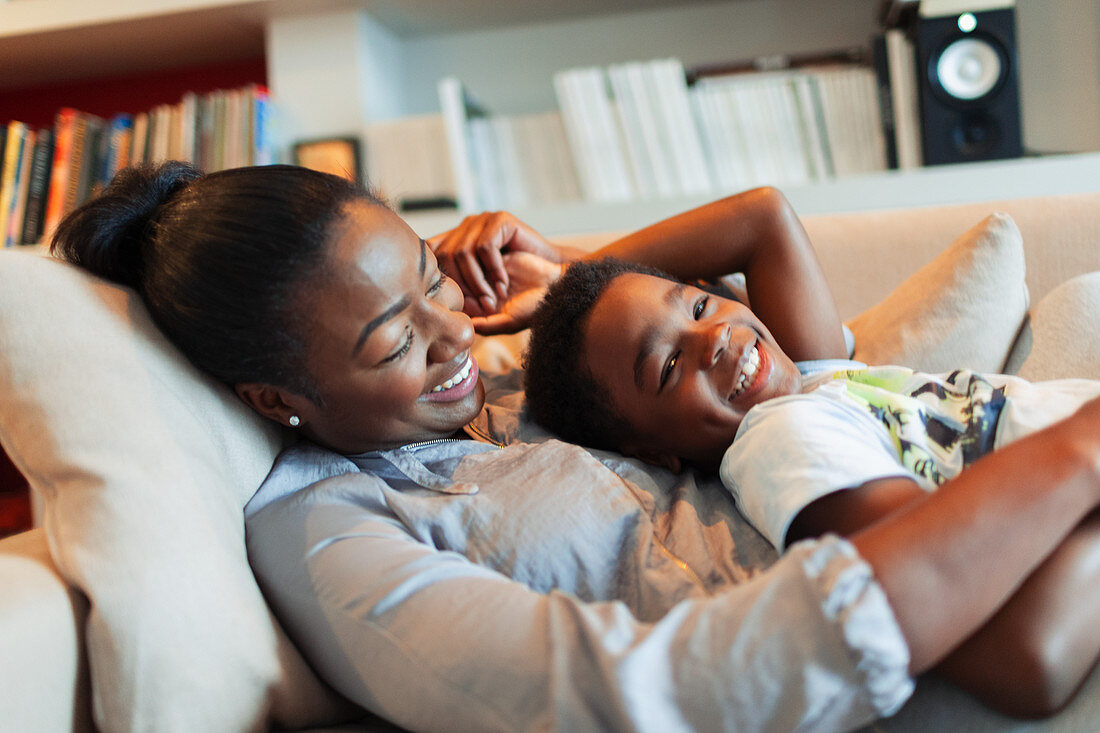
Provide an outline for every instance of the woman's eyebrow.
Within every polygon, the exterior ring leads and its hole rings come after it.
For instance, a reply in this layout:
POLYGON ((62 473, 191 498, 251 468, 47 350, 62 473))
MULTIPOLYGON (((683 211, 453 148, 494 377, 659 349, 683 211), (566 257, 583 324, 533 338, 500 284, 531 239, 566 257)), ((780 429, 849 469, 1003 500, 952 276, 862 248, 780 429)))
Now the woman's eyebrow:
POLYGON ((352 357, 356 356, 372 333, 383 323, 391 319, 410 305, 411 301, 410 297, 406 295, 388 308, 382 313, 367 323, 362 330, 352 351, 352 357))
MULTIPOLYGON (((369 337, 381 324, 395 316, 411 304, 410 296, 405 296, 368 323, 363 328, 352 351, 353 358, 357 355, 369 337)), ((426 257, 428 245, 424 239, 420 238, 419 274, 422 279, 426 271, 426 257)))

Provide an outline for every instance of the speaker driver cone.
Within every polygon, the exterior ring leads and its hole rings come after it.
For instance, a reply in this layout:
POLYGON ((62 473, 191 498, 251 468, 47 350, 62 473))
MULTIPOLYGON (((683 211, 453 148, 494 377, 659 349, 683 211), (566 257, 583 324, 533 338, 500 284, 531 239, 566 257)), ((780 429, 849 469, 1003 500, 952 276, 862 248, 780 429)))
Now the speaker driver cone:
POLYGON ((952 97, 962 100, 976 100, 990 93, 1002 78, 1004 71, 1000 53, 987 41, 980 38, 969 37, 951 42, 938 57, 935 68, 936 79, 943 90, 952 97))

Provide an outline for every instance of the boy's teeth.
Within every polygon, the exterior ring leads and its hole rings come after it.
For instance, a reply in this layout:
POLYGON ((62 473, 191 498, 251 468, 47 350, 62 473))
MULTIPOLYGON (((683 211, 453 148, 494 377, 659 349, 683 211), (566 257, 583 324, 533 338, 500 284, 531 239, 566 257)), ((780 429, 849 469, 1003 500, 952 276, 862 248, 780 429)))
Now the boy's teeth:
POLYGON ((751 350, 748 358, 738 378, 734 393, 731 397, 735 398, 742 392, 755 374, 759 367, 760 356, 757 347, 754 345, 751 350))
POLYGON ((430 390, 433 392, 440 392, 451 388, 465 379, 469 374, 472 368, 472 361, 468 358, 461 370, 453 376, 430 390))

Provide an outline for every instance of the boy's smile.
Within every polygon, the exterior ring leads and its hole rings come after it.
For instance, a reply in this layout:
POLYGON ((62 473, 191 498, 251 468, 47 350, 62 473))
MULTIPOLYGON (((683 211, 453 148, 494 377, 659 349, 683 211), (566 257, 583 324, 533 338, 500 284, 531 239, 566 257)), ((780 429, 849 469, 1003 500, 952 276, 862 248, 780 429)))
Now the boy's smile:
POLYGON ((607 389, 617 412, 633 427, 633 444, 622 447, 624 452, 674 467, 681 458, 709 467, 718 464, 745 414, 755 403, 801 390, 801 379, 796 366, 782 351, 764 326, 747 307, 684 284, 631 272, 615 279, 595 304, 588 319, 582 358, 596 380, 607 389))

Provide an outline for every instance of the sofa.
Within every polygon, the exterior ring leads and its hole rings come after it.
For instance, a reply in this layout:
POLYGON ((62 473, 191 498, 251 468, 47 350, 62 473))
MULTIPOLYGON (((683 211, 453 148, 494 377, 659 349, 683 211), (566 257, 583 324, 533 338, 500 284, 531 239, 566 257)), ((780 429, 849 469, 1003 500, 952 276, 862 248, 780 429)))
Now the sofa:
MULTIPOLYGON (((389 730, 388 724, 351 706, 316 677, 269 611, 245 563, 241 509, 289 437, 245 410, 228 390, 197 373, 156 331, 135 295, 49 258, 42 251, 1 251, 0 256, 0 443, 34 489, 37 528, 0 541, 0 728, 13 731, 338 729, 389 730)), ((902 363, 933 372, 956 366, 1017 373, 1032 379, 1100 375, 1100 286, 1100 240, 1100 193, 929 208, 810 217, 805 222, 841 311, 855 338, 855 357, 870 363, 902 363)), ((1100 673, 1094 672, 1072 704, 1052 719, 1025 722, 997 715, 933 675, 919 681, 918 691, 897 715, 870 728, 887 731, 1082 731, 1100 728, 1100 673)), ((487 370, 514 367, 523 335, 478 341, 478 359, 487 370)), ((614 234, 569 238, 565 244, 594 248, 614 234)))

